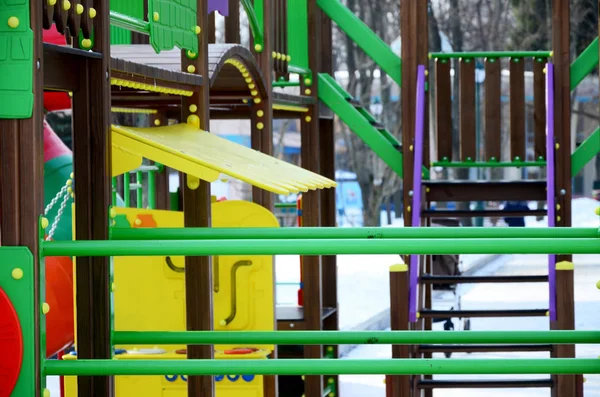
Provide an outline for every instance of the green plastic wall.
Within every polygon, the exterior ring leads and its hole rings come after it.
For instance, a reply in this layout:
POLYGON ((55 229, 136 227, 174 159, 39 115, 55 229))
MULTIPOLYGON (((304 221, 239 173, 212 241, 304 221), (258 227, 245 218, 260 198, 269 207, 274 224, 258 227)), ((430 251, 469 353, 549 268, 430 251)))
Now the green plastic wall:
POLYGON ((288 0, 288 51, 291 58, 290 65, 308 69, 308 43, 307 39, 308 35, 307 6, 306 0, 288 0))
MULTIPOLYGON (((143 20, 145 19, 144 12, 144 1, 148 0, 110 0, 110 9, 117 12, 139 19, 143 20)), ((110 30, 111 38, 111 44, 132 44, 131 32, 125 29, 119 27, 111 26, 110 30)))

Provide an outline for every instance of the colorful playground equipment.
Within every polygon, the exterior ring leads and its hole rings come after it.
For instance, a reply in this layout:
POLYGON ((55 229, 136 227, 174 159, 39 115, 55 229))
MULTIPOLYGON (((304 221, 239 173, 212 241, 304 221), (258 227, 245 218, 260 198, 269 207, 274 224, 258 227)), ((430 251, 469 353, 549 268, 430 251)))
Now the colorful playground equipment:
POLYGON ((549 387, 557 397, 583 397, 583 374, 600 374, 600 360, 575 357, 575 344, 600 344, 600 332, 575 330, 572 254, 600 254, 599 228, 571 228, 571 176, 599 152, 598 131, 572 154, 570 148, 570 92, 598 63, 597 41, 570 65, 569 0, 553 0, 552 51, 463 53, 428 53, 427 0, 401 1, 402 57, 398 56, 338 0, 111 0, 31 1, 2 2, 4 57, 0 58, 0 215, 0 397, 49 396, 47 376, 64 377, 64 396, 175 396, 339 397, 338 374, 385 374, 388 396, 430 396, 435 388, 549 387), (404 181, 404 228, 335 228, 334 119, 321 103, 339 117, 404 181), (405 258, 390 267, 391 331, 339 332, 338 326, 336 254, 399 254, 405 258), (336 23, 401 87, 403 132, 401 142, 333 79, 331 23, 336 23), (434 310, 431 306, 432 284, 543 282, 548 284, 548 307, 524 310, 434 310), (548 275, 512 277, 438 276, 431 273, 431 254, 548 254, 548 275), (502 216, 546 215, 548 228, 429 227, 432 218, 499 215, 492 210, 431 210, 431 203, 520 200, 546 201, 546 209, 513 213, 502 212, 502 216), (431 331, 433 319, 547 316, 549 331, 431 331), (465 181, 435 179, 432 167, 544 167, 547 180, 465 181), (301 255, 301 288, 297 307, 275 305, 273 255, 301 255), (273 118, 300 119, 302 141, 301 168, 273 157, 273 118), (475 143, 474 75, 476 59, 483 60, 487 72, 485 154, 482 158, 475 143), (252 150, 210 133, 210 119, 242 118, 251 120, 252 150), (300 228, 280 227, 272 212, 274 195, 302 194, 300 228), (392 344, 392 360, 337 360, 340 344, 392 344), (547 351, 549 358, 493 359, 431 359, 433 352, 547 351), (252 185, 252 202, 214 200, 209 183, 231 177, 252 185), (505 63, 510 71, 510 153, 501 153, 500 78, 505 63), (534 73, 534 158, 526 155, 524 70, 530 66, 534 73), (44 111, 72 108, 73 154, 44 120, 44 111), (452 63, 460 84, 460 145, 457 158, 451 141, 452 63), (437 375, 547 374, 545 379, 443 381, 433 377, 437 375), (112 125, 110 111, 145 114, 147 125, 112 125), (250 49, 240 44, 240 3, 252 28, 250 49), (215 44, 214 11, 225 16, 225 44, 215 44), (436 158, 430 158, 429 103, 434 103, 436 158), (172 198, 168 188, 169 172, 180 173, 180 194, 172 198), (273 88, 299 86, 299 94, 289 94, 273 88), (428 99, 432 75, 436 94, 428 99))

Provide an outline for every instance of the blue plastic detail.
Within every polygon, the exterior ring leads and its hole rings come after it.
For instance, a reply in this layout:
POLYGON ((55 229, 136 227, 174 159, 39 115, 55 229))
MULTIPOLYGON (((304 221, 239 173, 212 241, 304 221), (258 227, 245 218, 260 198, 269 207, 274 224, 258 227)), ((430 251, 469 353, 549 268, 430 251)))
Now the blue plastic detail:
POLYGON ((242 375, 242 379, 247 382, 251 382, 255 379, 255 375, 242 375))
POLYGON ((218 382, 222 381, 224 379, 224 375, 218 375, 216 376, 215 377, 215 381, 218 382))
POLYGON ((227 375, 227 379, 232 382, 236 382, 240 377, 239 375, 227 375))

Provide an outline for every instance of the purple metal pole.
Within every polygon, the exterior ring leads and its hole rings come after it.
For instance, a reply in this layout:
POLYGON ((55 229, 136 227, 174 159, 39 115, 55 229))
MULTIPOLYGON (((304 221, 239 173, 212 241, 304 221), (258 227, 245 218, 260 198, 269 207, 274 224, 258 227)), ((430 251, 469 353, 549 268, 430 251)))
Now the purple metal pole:
MULTIPOLYGON (((556 215, 555 186, 555 146, 554 123, 554 68, 553 64, 549 62, 546 66, 546 151, 547 173, 547 205, 548 227, 555 227, 556 215)), ((549 312, 551 321, 556 321, 556 255, 549 255, 548 260, 549 298, 549 312)))
MULTIPOLYGON (((425 65, 419 65, 417 72, 416 105, 415 135, 414 154, 413 184, 412 207, 412 227, 419 227, 421 219, 422 174, 424 142, 425 92, 425 65)), ((410 262, 409 310, 409 319, 412 323, 417 321, 417 304, 419 269, 419 255, 410 255, 410 262)))
POLYGON ((228 0, 208 0, 208 12, 209 14, 214 11, 218 11, 222 16, 228 16, 229 10, 229 5, 228 0))

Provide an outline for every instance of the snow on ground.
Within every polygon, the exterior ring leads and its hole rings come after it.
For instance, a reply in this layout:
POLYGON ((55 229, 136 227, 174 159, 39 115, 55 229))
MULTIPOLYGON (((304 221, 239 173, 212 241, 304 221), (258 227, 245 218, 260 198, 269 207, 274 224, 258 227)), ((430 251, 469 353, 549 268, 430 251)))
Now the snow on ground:
MULTIPOLYGON (((526 308, 547 308, 547 284, 487 284, 470 286, 463 290, 462 303, 464 309, 503 309, 526 308)), ((600 330, 600 318, 597 314, 600 297, 600 291, 596 289, 595 283, 600 277, 600 255, 574 255, 575 273, 576 326, 578 330, 600 330)), ((545 255, 516 255, 500 257, 477 274, 518 275, 544 274, 547 270, 547 260, 545 255)), ((510 319, 502 318, 471 318, 472 330, 548 330, 548 318, 539 317, 510 319)), ((385 387, 382 376, 341 376, 341 394, 345 397, 385 397, 385 387)), ((499 397, 503 396, 520 397, 543 397, 550 396, 549 389, 463 389, 445 390, 441 389, 434 391, 434 397, 467 397, 474 396, 499 397)), ((374 358, 383 359, 391 357, 391 346, 376 345, 360 346, 344 358, 359 359, 374 358)), ((538 352, 528 353, 499 353, 455 354, 452 358, 547 358, 550 354, 538 352)), ((547 376, 521 376, 507 375, 505 376, 438 376, 434 379, 526 379, 547 378, 547 376)), ((586 396, 600 396, 600 375, 587 375, 584 387, 586 396)), ((600 345, 577 345, 576 355, 582 358, 597 358, 600 354, 600 345)), ((433 358, 443 358, 443 354, 435 354, 433 358)))

